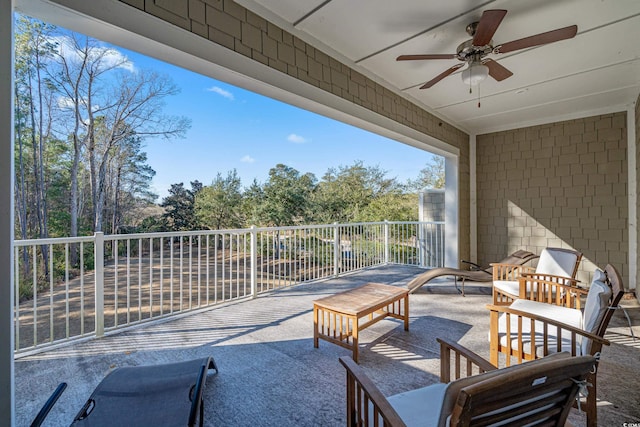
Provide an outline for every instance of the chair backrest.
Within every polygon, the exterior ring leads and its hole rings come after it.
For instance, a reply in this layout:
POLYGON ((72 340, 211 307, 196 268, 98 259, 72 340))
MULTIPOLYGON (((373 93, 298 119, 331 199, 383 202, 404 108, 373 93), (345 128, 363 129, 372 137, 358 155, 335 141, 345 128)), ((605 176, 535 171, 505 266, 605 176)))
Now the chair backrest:
MULTIPOLYGON (((510 255, 498 262, 498 264, 523 265, 532 260, 538 258, 538 256, 531 252, 523 250, 517 250, 510 255)), ((483 270, 490 274, 493 274, 493 265, 489 265, 488 267, 483 270)))
MULTIPOLYGON (((428 421, 439 426, 465 426, 498 424, 502 421, 509 425, 541 423, 548 426, 563 426, 580 386, 585 384, 585 379, 596 363, 596 358, 592 356, 571 357, 567 352, 553 354, 544 358, 456 380, 447 384, 443 394, 419 394, 420 398, 409 412, 423 412, 422 420, 436 415, 428 421), (425 396, 430 396, 432 400, 425 400, 425 396)), ((423 392, 434 387, 443 390, 443 384, 437 384, 391 397, 396 399, 392 405, 359 366, 349 356, 338 359, 347 370, 347 426, 365 426, 406 427, 408 419, 402 417, 407 414, 405 410, 395 411, 401 406, 413 405, 410 395, 415 392, 423 392), (404 400, 402 405, 398 405, 399 396, 404 400)))
POLYGON ((592 356, 571 357, 542 359, 538 363, 530 362, 477 376, 481 378, 488 375, 488 378, 476 382, 461 389, 449 420, 450 426, 462 426, 504 424, 512 425, 523 424, 531 425, 541 423, 545 425, 563 426, 581 385, 586 385, 585 379, 596 363, 596 359, 592 356))
POLYGON ((574 278, 576 274, 582 257, 582 253, 573 250, 560 248, 545 248, 541 253, 536 269, 536 274, 546 274, 574 278))
MULTIPOLYGON (((624 288, 622 280, 618 271, 611 265, 607 265, 604 271, 599 269, 595 272, 587 297, 583 314, 583 329, 598 336, 603 337, 606 331, 609 322, 624 293, 624 288)), ((594 344, 589 338, 582 341, 582 354, 593 354, 601 349, 601 344, 594 344)))

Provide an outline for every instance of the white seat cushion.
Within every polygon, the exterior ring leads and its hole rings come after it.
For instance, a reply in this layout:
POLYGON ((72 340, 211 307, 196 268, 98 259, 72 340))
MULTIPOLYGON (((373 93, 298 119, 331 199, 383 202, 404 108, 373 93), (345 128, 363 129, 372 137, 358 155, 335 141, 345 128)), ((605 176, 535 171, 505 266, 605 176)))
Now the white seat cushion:
POLYGON ((519 281, 495 280, 493 283, 494 288, 504 293, 518 297, 519 295, 519 281))
MULTIPOLYGON (((518 299, 511 304, 510 308, 530 313, 558 321, 577 328, 582 329, 582 313, 580 310, 534 301, 518 299)), ((522 324, 522 338, 523 348, 526 353, 531 353, 531 322, 523 317, 522 324)), ((544 344, 543 335, 543 326, 542 322, 536 321, 534 325, 535 331, 535 341, 536 351, 538 358, 544 356, 544 350, 541 346, 544 344)), ((498 327, 499 340, 502 346, 508 346, 508 340, 506 334, 507 328, 506 313, 502 313, 499 318, 498 327)), ((510 315, 511 330, 511 349, 518 350, 518 341, 517 337, 518 329, 518 317, 514 315, 510 315)), ((548 327, 548 346, 550 352, 557 352, 557 329, 554 327, 548 327)), ((562 351, 571 352, 571 333, 565 329, 561 331, 562 339, 562 351)), ((581 355, 582 350, 580 336, 576 336, 576 355, 581 355)))
POLYGON ((408 427, 426 427, 437 426, 439 420, 443 402, 446 391, 449 384, 438 383, 429 386, 397 394, 388 398, 389 403, 397 412, 408 427))

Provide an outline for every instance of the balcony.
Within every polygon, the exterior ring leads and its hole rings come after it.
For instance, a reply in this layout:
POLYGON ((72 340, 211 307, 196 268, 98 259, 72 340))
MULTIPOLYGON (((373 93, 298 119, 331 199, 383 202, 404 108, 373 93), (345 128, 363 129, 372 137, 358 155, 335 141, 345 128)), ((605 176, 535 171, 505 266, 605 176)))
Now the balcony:
MULTIPOLYGON (((213 355, 219 367, 219 373, 208 377, 205 395, 205 425, 267 426, 308 425, 345 426, 345 374, 337 358, 350 353, 345 349, 321 340, 318 350, 313 347, 313 300, 369 282, 377 282, 402 286, 422 270, 418 265, 384 264, 360 269, 353 273, 265 291, 255 298, 238 299, 141 323, 123 330, 115 330, 98 339, 80 339, 57 348, 54 344, 44 351, 20 354, 15 365, 17 415, 18 425, 26 425, 59 382, 66 381, 69 387, 48 418, 49 425, 64 425, 71 421, 100 380, 112 369, 123 366, 163 363, 213 355)), ((437 382, 439 375, 439 350, 435 337, 444 337, 459 342, 487 358, 489 348, 487 340, 489 317, 484 305, 490 302, 489 284, 466 283, 466 298, 458 294, 450 279, 444 279, 410 296, 410 328, 406 333, 398 320, 384 320, 365 330, 360 336, 360 364, 387 395, 437 382)), ((640 341, 633 341, 624 314, 619 309, 613 316, 607 337, 613 343, 603 350, 598 381, 599 422, 602 426, 640 421, 640 407, 635 380, 640 369, 640 341)), ((634 300, 625 301, 636 335, 640 335, 640 308, 634 300)), ((570 419, 576 425, 584 425, 584 418, 574 410, 570 419)))

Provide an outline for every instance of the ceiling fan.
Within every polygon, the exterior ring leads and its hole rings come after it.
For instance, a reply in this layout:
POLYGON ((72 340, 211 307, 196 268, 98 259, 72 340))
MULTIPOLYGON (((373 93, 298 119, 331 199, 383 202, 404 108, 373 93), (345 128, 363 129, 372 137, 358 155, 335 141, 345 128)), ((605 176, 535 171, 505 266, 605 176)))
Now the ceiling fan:
POLYGON ((499 54, 573 38, 577 32, 577 25, 570 26, 500 44, 494 44, 492 38, 507 12, 506 10, 485 10, 482 15, 480 21, 469 24, 466 28, 467 33, 473 38, 464 42, 458 46, 456 54, 432 54, 402 55, 397 57, 397 61, 414 60, 457 59, 463 63, 454 65, 424 84, 420 89, 429 88, 462 67, 467 63, 469 67, 462 71, 462 81, 467 84, 476 85, 489 75, 497 81, 501 81, 513 75, 508 69, 491 59, 486 57, 489 53, 499 54))

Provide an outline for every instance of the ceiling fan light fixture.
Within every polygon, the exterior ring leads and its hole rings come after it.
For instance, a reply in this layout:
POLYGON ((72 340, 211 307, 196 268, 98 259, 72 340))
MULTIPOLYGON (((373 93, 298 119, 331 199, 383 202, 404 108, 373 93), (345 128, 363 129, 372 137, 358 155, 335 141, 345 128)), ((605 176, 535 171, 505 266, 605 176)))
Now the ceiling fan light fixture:
POLYGON ((461 74, 463 82, 468 85, 469 84, 474 86, 485 80, 489 74, 489 68, 485 65, 481 63, 477 62, 471 62, 467 68, 463 70, 461 74))

